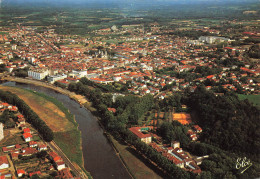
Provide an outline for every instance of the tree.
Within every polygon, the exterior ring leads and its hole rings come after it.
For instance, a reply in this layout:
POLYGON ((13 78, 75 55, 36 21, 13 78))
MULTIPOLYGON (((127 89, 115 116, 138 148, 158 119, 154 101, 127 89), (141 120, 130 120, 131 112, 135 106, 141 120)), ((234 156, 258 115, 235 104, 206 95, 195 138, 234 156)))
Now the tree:
POLYGON ((73 92, 77 91, 78 87, 77 89, 77 84, 75 82, 71 82, 70 84, 69 82, 68 89, 69 91, 73 91, 73 92))
POLYGON ((212 175, 210 171, 201 171, 203 172, 199 175, 197 175, 195 179, 212 179, 212 175))
POLYGON ((47 152, 46 151, 42 151, 37 153, 37 157, 43 159, 47 156, 47 152))
POLYGON ((211 171, 212 169, 217 167, 217 164, 213 161, 205 159, 204 159, 201 165, 201 168, 202 170, 211 171))
POLYGON ((15 76, 20 77, 24 77, 22 78, 28 77, 28 72, 24 70, 18 70, 20 71, 15 71, 15 76))
POLYGON ((260 58, 260 46, 256 44, 252 46, 251 46, 247 52, 249 57, 252 58, 260 58))
POLYGON ((0 73, 2 73, 6 71, 7 71, 6 65, 4 64, 0 64, 0 73))
POLYGON ((37 174, 35 174, 30 177, 33 179, 40 179, 39 175, 37 174))
POLYGON ((9 110, 6 109, 6 111, 5 109, 3 113, 0 117, 0 122, 2 123, 6 123, 4 122, 9 121, 9 110))

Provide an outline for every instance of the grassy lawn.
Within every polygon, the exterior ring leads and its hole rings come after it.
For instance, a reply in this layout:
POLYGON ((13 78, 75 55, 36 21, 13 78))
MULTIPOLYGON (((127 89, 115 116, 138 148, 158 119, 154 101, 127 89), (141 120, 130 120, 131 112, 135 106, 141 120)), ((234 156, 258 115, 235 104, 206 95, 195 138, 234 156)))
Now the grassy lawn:
POLYGON ((120 153, 121 156, 127 165, 131 173, 132 174, 133 174, 136 179, 159 179, 164 178, 155 172, 156 171, 155 167, 151 166, 151 164, 146 164, 148 163, 141 158, 135 151, 126 145, 124 145, 115 140, 113 137, 111 137, 112 141, 117 149, 120 153))
POLYGON ((22 135, 20 134, 17 134, 9 136, 5 139, 4 138, 4 142, 1 142, 1 146, 7 146, 14 145, 18 143, 21 144, 25 143, 26 142, 22 139, 22 135))
POLYGON ((251 102, 256 106, 260 107, 260 95, 246 95, 238 94, 239 99, 242 100, 247 99, 251 102))
POLYGON ((92 103, 91 102, 87 102, 86 104, 85 102, 83 106, 89 110, 91 112, 96 112, 96 109, 92 107, 92 103))
POLYGON ((54 135, 54 140, 56 143, 62 150, 67 156, 70 159, 75 162, 80 166, 82 166, 83 162, 82 161, 82 152, 80 140, 81 136, 80 132, 76 129, 73 130, 64 132, 55 132, 54 135))
MULTIPOLYGON (((68 109, 64 107, 62 103, 55 99, 44 94, 31 91, 19 88, 3 86, 0 86, 0 89, 4 90, 9 91, 17 95, 29 105, 32 109, 34 111, 38 114, 41 119, 45 121, 48 126, 53 130, 54 134, 54 140, 57 144, 63 151, 71 161, 76 162, 81 167, 83 163, 82 160, 83 156, 81 148, 81 136, 80 132, 77 128, 78 124, 75 122, 74 117, 68 110, 68 109)), ((11 142, 9 141, 17 142, 16 140, 21 138, 15 137, 5 142, 11 142)), ((38 138, 33 139, 37 140, 38 138)))

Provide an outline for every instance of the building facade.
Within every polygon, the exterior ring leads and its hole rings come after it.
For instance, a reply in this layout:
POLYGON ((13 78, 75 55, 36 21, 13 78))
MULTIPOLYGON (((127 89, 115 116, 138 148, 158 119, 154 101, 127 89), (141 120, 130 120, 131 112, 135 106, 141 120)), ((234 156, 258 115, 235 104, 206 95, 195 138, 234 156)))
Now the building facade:
POLYGON ((28 71, 28 77, 33 78, 31 79, 41 80, 45 78, 45 77, 49 75, 49 70, 45 69, 34 69, 36 70, 32 70, 28 71))

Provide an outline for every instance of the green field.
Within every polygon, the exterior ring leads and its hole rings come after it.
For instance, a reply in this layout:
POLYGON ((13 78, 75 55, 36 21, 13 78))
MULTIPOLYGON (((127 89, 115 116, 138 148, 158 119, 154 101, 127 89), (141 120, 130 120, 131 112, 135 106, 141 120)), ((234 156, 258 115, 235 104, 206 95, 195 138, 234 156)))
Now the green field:
POLYGON ((238 94, 239 99, 242 100, 247 99, 251 102, 256 106, 260 107, 260 95, 246 95, 238 94))
POLYGON ((149 163, 142 157, 133 149, 127 145, 117 141, 111 135, 111 139, 116 149, 119 151, 120 155, 120 156, 127 166, 128 169, 135 179, 159 179, 164 178, 162 173, 155 168, 154 166, 149 163))
POLYGON ((55 132, 54 135, 55 136, 54 140, 57 144, 68 157, 71 161, 76 162, 79 166, 83 166, 82 154, 81 143, 80 141, 81 135, 77 128, 73 130, 64 132, 55 132))

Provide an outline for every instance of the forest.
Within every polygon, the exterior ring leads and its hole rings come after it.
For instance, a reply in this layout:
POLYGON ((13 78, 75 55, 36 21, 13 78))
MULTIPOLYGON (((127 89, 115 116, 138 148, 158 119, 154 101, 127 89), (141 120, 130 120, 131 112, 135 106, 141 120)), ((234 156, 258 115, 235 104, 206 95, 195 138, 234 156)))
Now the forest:
POLYGON ((229 92, 222 96, 221 95, 217 96, 212 92, 206 90, 204 86, 198 86, 193 94, 192 92, 186 97, 185 102, 191 109, 195 111, 198 116, 195 122, 199 124, 204 130, 200 138, 201 141, 208 143, 228 151, 239 153, 245 153, 251 157, 255 157, 259 159, 260 151, 259 152, 260 144, 260 127, 259 118, 260 114, 259 109, 251 104, 248 100, 240 101, 235 93, 229 92))

